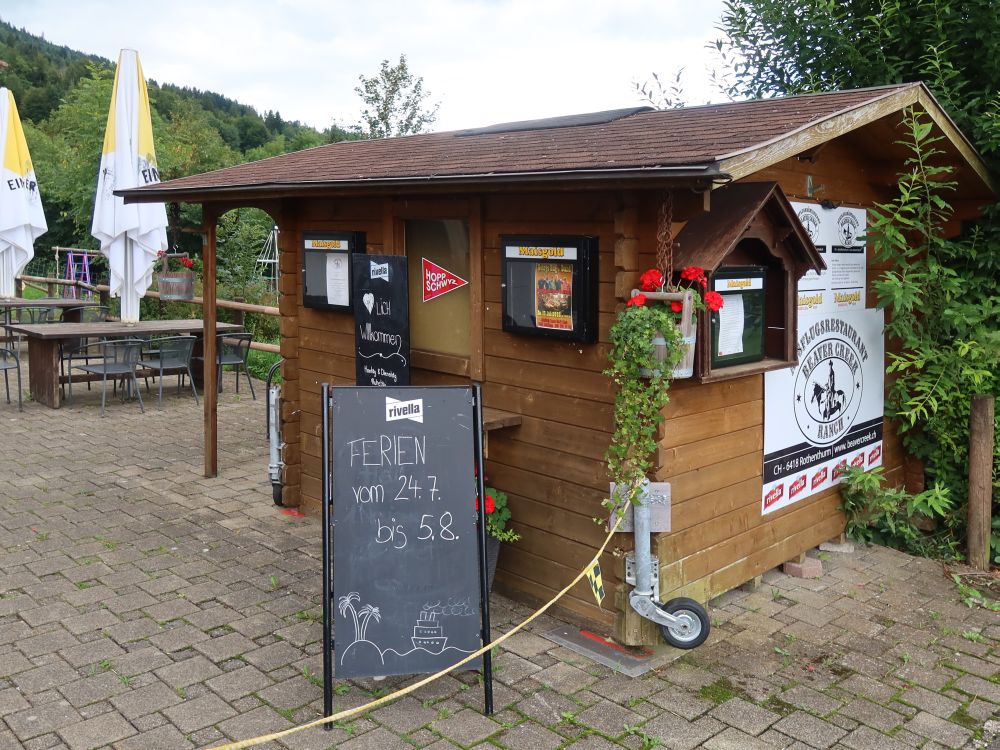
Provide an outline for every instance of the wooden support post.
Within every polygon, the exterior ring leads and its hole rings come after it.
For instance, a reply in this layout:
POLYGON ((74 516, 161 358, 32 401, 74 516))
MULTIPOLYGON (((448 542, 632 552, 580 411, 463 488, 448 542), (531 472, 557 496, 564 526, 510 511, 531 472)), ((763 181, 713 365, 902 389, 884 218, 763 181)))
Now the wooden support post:
POLYGON ((24 288, 24 281, 18 276, 15 280, 15 298, 23 298, 24 288))
POLYGON ((205 242, 203 248, 203 329, 204 385, 203 401, 204 409, 204 472, 206 477, 216 477, 218 473, 218 436, 217 413, 218 386, 216 361, 217 355, 216 325, 217 320, 216 259, 216 216, 214 212, 204 211, 205 221, 205 242))
POLYGON ((978 394, 972 397, 970 415, 969 478, 968 501, 968 565, 980 570, 990 570, 990 550, 993 458, 994 452, 994 424, 995 404, 993 395, 978 394))

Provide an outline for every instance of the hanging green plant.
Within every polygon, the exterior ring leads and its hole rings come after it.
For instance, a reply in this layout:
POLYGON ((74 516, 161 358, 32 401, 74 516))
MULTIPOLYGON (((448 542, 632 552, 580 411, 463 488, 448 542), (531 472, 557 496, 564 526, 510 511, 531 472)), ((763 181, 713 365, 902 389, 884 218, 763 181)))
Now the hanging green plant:
POLYGON ((612 507, 620 507, 625 502, 638 503, 640 488, 653 467, 652 458, 657 449, 659 424, 663 421, 662 411, 669 401, 669 385, 676 367, 694 344, 682 333, 680 324, 685 321, 692 322, 695 310, 708 308, 714 311, 722 308, 722 297, 714 292, 701 292, 708 286, 704 269, 693 266, 681 270, 679 285, 667 285, 665 273, 656 269, 647 270, 640 278, 641 291, 636 289, 610 330, 611 349, 609 366, 604 372, 617 386, 614 410, 614 432, 606 456, 610 477, 615 484, 617 497, 611 499, 612 507))

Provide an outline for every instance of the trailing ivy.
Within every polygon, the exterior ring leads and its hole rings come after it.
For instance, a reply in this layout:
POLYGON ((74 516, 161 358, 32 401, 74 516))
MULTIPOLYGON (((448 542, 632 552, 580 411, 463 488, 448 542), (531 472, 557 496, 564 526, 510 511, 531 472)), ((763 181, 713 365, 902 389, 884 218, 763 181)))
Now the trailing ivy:
MULTIPOLYGON (((995 371, 1000 357, 997 336, 998 301, 995 276, 985 274, 982 256, 995 254, 995 248, 985 246, 980 231, 959 240, 946 239, 942 230, 953 214, 945 195, 955 187, 950 166, 941 166, 930 121, 911 109, 905 112, 901 142, 910 153, 898 182, 899 196, 889 203, 877 204, 871 218, 867 239, 884 271, 873 283, 879 306, 887 309, 887 415, 895 419, 907 452, 924 462, 927 481, 947 491, 954 500, 952 512, 942 515, 943 532, 950 538, 940 547, 953 549, 964 536, 968 485, 968 430, 971 395, 978 393, 1000 394, 1000 379, 995 371)), ((994 504, 1000 503, 1000 480, 996 473, 1000 452, 998 439, 994 463, 994 504)), ((993 536, 994 556, 1000 556, 1000 538, 993 536)), ((905 543, 887 524, 882 531, 905 543)), ((909 549, 924 552, 922 544, 909 549)))

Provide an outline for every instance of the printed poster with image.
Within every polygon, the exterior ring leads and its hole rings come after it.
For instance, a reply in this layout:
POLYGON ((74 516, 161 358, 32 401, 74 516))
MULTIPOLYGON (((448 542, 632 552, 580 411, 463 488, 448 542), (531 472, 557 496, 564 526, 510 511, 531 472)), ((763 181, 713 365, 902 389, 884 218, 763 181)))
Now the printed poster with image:
POLYGON ((535 267, 535 321, 538 328, 565 330, 573 330, 572 305, 573 266, 569 264, 549 263, 537 263, 535 267))
POLYGON ((822 491, 840 482, 843 467, 847 465, 871 468, 882 464, 884 397, 884 311, 872 309, 840 311, 829 313, 799 313, 798 367, 764 373, 764 450, 762 514, 774 512, 822 491))
POLYGON ((792 206, 828 268, 820 274, 809 270, 798 283, 798 309, 800 313, 826 311, 864 309, 866 305, 866 247, 860 239, 867 231, 866 209, 843 207, 827 209, 818 204, 792 202, 792 206))

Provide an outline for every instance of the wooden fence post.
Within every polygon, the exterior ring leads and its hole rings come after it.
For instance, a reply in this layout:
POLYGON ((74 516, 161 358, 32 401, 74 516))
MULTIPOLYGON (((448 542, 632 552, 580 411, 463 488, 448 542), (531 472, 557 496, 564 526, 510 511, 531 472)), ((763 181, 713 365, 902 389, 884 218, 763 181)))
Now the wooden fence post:
POLYGON ((992 514, 992 480, 994 445, 994 424, 995 404, 993 395, 976 394, 972 397, 970 415, 970 428, 968 510, 968 565, 980 570, 990 570, 990 542, 992 514))

